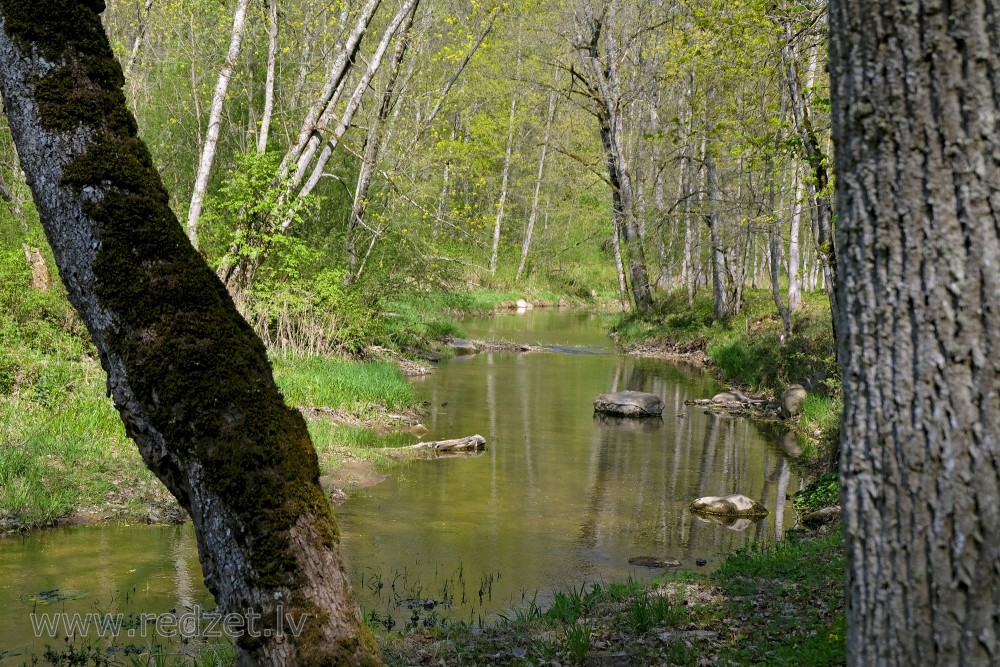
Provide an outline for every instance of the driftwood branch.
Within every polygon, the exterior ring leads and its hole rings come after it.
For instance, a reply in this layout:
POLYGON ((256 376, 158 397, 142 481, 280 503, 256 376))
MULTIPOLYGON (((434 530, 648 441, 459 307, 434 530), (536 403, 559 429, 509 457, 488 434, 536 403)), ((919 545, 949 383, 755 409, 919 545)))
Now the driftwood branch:
POLYGON ((419 443, 411 446, 405 449, 425 449, 443 453, 454 452, 482 451, 486 449, 486 441, 484 437, 478 434, 469 437, 446 440, 419 443))

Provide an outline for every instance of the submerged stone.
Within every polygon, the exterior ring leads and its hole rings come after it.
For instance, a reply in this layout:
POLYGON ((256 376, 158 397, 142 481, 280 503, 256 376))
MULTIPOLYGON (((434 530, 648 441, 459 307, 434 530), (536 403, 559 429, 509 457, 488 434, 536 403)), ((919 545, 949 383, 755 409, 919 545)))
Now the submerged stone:
POLYGON ((637 417, 641 418, 661 416, 664 408, 663 402, 658 395, 649 393, 629 391, 600 394, 594 399, 594 408, 595 412, 626 417, 637 417))

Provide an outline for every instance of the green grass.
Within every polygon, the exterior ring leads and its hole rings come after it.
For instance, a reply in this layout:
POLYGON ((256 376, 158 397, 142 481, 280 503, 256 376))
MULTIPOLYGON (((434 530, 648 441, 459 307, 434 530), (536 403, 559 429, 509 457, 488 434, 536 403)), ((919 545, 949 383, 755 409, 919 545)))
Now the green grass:
POLYGON ((476 664, 507 665, 549 664, 554 660, 563 664, 590 664, 596 651, 624 655, 623 664, 718 665, 842 665, 845 661, 843 598, 845 565, 842 530, 822 537, 746 547, 727 557, 715 573, 671 572, 661 581, 647 584, 631 580, 585 586, 555 593, 551 606, 542 612, 534 599, 504 615, 498 623, 477 627, 462 622, 447 622, 434 628, 392 633, 379 629, 378 637, 387 665, 443 665, 447 667, 476 664))
POLYGON ((842 665, 845 661, 843 596, 846 561, 843 551, 843 532, 839 529, 821 538, 799 541, 791 540, 768 546, 755 546, 742 549, 725 560, 713 577, 728 598, 726 613, 746 620, 734 641, 721 652, 720 665, 842 665))
POLYGON ((394 364, 380 362, 359 362, 334 358, 289 356, 274 356, 272 360, 276 381, 288 402, 297 407, 312 407, 321 406, 345 409, 351 411, 362 411, 370 404, 380 404, 390 409, 401 409, 413 402, 415 395, 412 387, 394 364))
POLYGON ((843 406, 842 397, 839 393, 825 396, 811 392, 802 403, 799 419, 799 426, 808 433, 812 433, 816 431, 827 432, 838 432, 843 406))

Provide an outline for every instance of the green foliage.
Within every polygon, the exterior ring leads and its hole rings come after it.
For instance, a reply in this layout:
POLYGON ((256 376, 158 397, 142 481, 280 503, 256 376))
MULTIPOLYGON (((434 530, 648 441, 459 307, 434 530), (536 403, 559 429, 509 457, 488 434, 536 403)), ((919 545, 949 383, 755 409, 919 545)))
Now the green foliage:
POLYGON ((625 626, 632 632, 638 634, 644 634, 653 628, 663 625, 677 625, 687 619, 687 611, 683 606, 671 604, 668 598, 643 589, 628 600, 628 606, 624 618, 625 626))
POLYGON ((838 473, 834 472, 827 472, 822 474, 813 482, 805 488, 795 492, 792 496, 793 503, 796 508, 803 511, 813 511, 839 503, 840 487, 838 473))
POLYGON ((837 376, 828 302, 823 294, 806 294, 802 309, 795 314, 793 328, 794 334, 790 340, 782 341, 782 324, 775 312, 771 293, 765 290, 748 290, 744 295, 745 305, 740 315, 726 322, 715 321, 712 316, 712 297, 708 291, 696 295, 693 305, 688 306, 684 295, 673 293, 662 299, 654 311, 646 315, 626 314, 613 324, 613 329, 621 342, 626 343, 652 339, 667 342, 680 351, 704 350, 711 363, 717 368, 723 380, 759 390, 772 390, 779 393, 787 386, 815 373, 837 376))

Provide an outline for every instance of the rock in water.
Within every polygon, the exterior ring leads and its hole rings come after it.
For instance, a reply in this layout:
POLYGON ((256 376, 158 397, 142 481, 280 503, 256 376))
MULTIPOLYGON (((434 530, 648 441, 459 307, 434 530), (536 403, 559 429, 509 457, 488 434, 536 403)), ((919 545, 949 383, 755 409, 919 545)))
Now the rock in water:
POLYGON ((470 341, 462 339, 452 339, 448 341, 448 347, 452 349, 457 355, 469 355, 478 353, 478 348, 470 341))
POLYGON ((624 391, 622 392, 599 394, 594 401, 594 411, 601 413, 629 417, 661 417, 664 407, 663 401, 655 394, 640 392, 624 391))
POLYGON ((781 412, 783 417, 787 418, 796 415, 800 412, 802 403, 807 396, 807 392, 804 387, 798 384, 793 384, 788 387, 781 396, 781 412))
POLYGON ((696 512, 708 514, 730 516, 766 516, 769 511, 757 502, 741 494, 735 494, 723 497, 716 497, 712 496, 700 498, 691 503, 690 509, 696 512))

